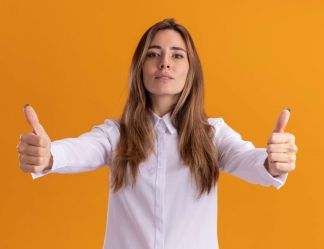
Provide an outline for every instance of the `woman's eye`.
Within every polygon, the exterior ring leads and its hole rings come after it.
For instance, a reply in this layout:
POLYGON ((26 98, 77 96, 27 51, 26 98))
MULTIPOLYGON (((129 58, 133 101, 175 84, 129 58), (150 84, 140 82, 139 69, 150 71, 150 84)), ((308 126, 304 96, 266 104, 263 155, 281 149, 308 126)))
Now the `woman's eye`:
POLYGON ((154 52, 149 52, 147 55, 147 57, 152 58, 157 56, 158 54, 154 52))
MULTIPOLYGON (((159 56, 159 54, 155 52, 148 52, 147 55, 148 58, 153 58, 159 56)), ((185 57, 181 54, 173 54, 172 56, 177 59, 181 59, 185 57)))
POLYGON ((185 57, 181 54, 175 54, 174 57, 176 57, 174 58, 181 59, 185 57))

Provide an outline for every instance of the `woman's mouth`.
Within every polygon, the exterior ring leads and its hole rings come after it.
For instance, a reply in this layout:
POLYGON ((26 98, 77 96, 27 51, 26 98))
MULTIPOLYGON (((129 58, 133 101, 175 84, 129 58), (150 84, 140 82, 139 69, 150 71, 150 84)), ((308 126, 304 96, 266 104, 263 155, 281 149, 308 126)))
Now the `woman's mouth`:
POLYGON ((157 80, 168 81, 166 80, 171 80, 172 78, 166 76, 162 76, 160 77, 156 77, 157 80))

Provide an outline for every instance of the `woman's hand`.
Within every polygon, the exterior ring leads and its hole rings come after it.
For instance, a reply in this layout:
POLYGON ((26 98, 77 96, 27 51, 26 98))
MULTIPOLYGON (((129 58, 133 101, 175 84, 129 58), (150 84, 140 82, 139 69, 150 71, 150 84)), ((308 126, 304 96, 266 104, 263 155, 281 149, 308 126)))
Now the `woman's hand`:
POLYGON ((284 130, 288 122, 290 115, 290 109, 287 108, 282 111, 278 119, 276 126, 268 140, 267 145, 267 149, 268 157, 265 162, 264 165, 270 174, 275 177, 285 173, 293 171, 295 167, 297 147, 295 143, 295 136, 289 133, 285 133, 284 130))
POLYGON ((37 115, 32 106, 29 105, 24 107, 25 116, 28 122, 32 128, 34 132, 23 133, 20 137, 20 141, 16 148, 19 154, 20 167, 23 172, 29 173, 33 173, 40 172, 46 169, 51 169, 53 162, 53 158, 51 152, 51 141, 48 135, 43 127, 39 122, 37 115))

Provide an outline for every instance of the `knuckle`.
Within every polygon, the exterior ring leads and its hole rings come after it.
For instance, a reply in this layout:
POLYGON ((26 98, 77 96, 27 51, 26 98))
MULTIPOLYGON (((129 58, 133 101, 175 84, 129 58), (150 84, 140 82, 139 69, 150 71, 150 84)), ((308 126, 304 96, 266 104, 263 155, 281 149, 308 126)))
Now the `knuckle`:
POLYGON ((293 154, 289 156, 289 162, 294 162, 295 160, 295 155, 293 154))
POLYGON ((289 171, 293 171, 295 168, 295 164, 293 163, 291 164, 289 164, 289 171))
POLYGON ((288 152, 295 152, 295 149, 293 144, 289 144, 287 145, 288 147, 288 152))
POLYGON ((273 161, 274 158, 272 157, 274 157, 272 152, 271 154, 270 152, 269 157, 270 161, 273 161))
POLYGON ((268 144, 269 145, 273 143, 274 143, 274 134, 272 133, 268 139, 267 145, 268 144))
POLYGON ((271 142, 274 142, 277 136, 277 134, 276 133, 272 133, 269 139, 270 139, 271 142))
POLYGON ((26 173, 30 173, 31 171, 29 167, 25 164, 20 164, 20 167, 22 171, 26 173))
POLYGON ((23 152, 23 146, 20 144, 18 144, 16 148, 19 153, 22 152, 23 152))
POLYGON ((28 172, 24 165, 22 164, 19 165, 19 166, 22 171, 26 173, 28 172))
POLYGON ((26 144, 28 144, 31 139, 31 135, 27 133, 23 134, 25 135, 22 135, 21 139, 21 143, 26 144))
POLYGON ((19 137, 19 140, 22 141, 24 139, 25 135, 25 133, 21 133, 19 137))
POLYGON ((23 133, 20 135, 20 140, 24 142, 30 138, 31 137, 31 133, 25 133, 27 132, 23 133))

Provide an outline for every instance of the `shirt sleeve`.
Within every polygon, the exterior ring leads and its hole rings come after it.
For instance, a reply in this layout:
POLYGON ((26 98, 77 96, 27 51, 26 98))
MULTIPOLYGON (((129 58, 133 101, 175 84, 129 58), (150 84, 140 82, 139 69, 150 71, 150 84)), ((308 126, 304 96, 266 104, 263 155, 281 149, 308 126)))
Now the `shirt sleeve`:
POLYGON ((71 174, 92 171, 111 163, 112 159, 112 144, 117 138, 119 133, 116 129, 116 124, 113 120, 106 119, 104 124, 93 126, 91 130, 75 138, 67 138, 51 142, 51 152, 53 156, 53 164, 51 169, 35 173, 31 173, 33 179, 41 177, 51 173, 62 173, 71 174))
POLYGON ((289 173, 282 174, 274 178, 265 168, 264 163, 268 155, 265 148, 255 148, 252 142, 243 140, 241 135, 228 126, 222 118, 215 118, 210 120, 216 129, 216 144, 218 151, 218 158, 220 166, 220 170, 247 181, 254 184, 258 184, 264 186, 273 186, 277 189, 281 188, 285 183, 289 173))

